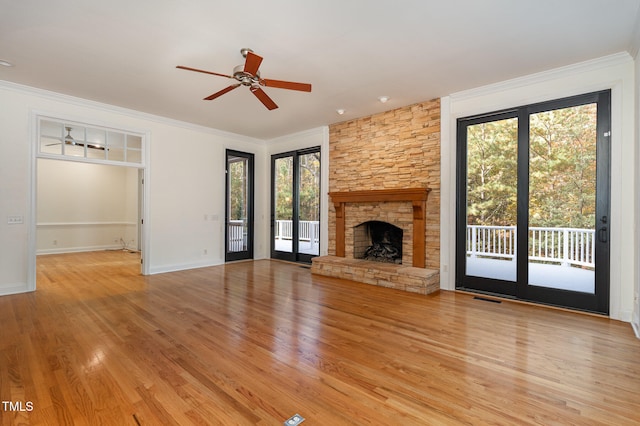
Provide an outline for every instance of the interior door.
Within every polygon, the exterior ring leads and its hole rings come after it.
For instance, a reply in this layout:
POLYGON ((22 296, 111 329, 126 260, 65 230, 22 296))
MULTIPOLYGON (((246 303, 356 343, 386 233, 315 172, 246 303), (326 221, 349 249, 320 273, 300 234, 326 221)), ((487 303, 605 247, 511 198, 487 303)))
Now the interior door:
POLYGON ((253 215, 254 193, 254 177, 254 155, 249 153, 226 150, 226 184, 225 235, 225 261, 252 259, 253 254, 254 214, 253 215))
POLYGON ((272 156, 272 239, 271 256, 275 258, 292 261, 310 263, 312 258, 319 255, 320 249, 319 243, 320 193, 320 148, 315 148, 279 154, 272 156))
POLYGON ((458 120, 458 198, 456 280, 458 288, 495 294, 525 300, 607 314, 609 302, 609 184, 610 92, 604 91, 458 120))

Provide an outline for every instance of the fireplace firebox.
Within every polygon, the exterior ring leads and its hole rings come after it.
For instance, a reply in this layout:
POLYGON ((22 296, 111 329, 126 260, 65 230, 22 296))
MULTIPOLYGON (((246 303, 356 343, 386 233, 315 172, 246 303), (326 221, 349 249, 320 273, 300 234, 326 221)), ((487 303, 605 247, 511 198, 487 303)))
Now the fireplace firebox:
POLYGON ((372 220, 374 221, 368 221, 354 227, 354 259, 361 259, 380 262, 402 264, 402 248, 403 230, 396 226, 387 222, 372 220))

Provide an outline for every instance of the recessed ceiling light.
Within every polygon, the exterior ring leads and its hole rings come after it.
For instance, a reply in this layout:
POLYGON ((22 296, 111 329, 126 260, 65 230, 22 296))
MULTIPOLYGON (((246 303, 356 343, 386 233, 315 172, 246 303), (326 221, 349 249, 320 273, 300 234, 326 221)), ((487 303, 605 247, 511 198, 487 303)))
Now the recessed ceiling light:
POLYGON ((343 109, 337 109, 336 111, 339 115, 343 115, 345 112, 345 110, 343 109))
POLYGON ((0 60, 0 65, 6 67, 12 67, 14 66, 11 62, 4 60, 0 60))
POLYGON ((387 96, 381 96, 377 99, 382 103, 386 103, 389 99, 389 97, 387 96))

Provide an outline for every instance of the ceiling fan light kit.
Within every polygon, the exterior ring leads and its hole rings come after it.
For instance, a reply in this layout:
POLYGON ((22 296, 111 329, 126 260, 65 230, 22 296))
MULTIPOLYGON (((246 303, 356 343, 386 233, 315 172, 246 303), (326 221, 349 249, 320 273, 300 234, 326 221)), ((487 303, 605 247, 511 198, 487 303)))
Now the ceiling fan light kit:
POLYGON ((233 75, 229 75, 183 66, 180 65, 175 68, 191 71, 204 73, 227 78, 234 79, 238 82, 227 87, 204 98, 203 100, 213 100, 241 86, 247 86, 254 95, 267 109, 272 110, 279 107, 267 94, 261 87, 269 87, 292 90, 307 92, 311 92, 311 84, 268 79, 263 79, 260 75, 259 68, 264 58, 254 53, 250 48, 243 48, 240 52, 245 59, 245 63, 235 67, 233 71, 233 75))
POLYGON ((64 138, 64 140, 65 144, 76 145, 76 143, 74 139, 70 134, 70 133, 72 129, 71 127, 65 127, 66 132, 67 130, 67 134, 64 138))

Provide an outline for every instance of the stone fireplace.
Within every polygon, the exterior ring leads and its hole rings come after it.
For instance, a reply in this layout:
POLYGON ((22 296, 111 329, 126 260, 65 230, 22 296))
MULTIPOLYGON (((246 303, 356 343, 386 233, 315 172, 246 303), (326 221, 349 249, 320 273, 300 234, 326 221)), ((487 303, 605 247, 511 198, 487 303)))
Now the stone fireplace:
POLYGON ((329 193, 336 212, 335 234, 336 247, 335 252, 336 256, 346 257, 346 247, 355 247, 355 241, 354 230, 358 225, 369 221, 384 222, 401 230, 404 236, 400 250, 403 254, 403 261, 414 266, 424 268, 425 235, 425 220, 426 202, 430 190, 425 188, 407 188, 409 189, 333 192, 329 193))
POLYGON ((439 290, 440 190, 440 104, 437 99, 329 126, 329 236, 328 255, 313 258, 312 273, 349 279, 370 284, 426 294, 439 290), (384 222, 398 229, 402 236, 398 242, 391 243, 388 235, 385 242, 383 230, 379 250, 398 251, 401 257, 389 262, 382 262, 364 258, 364 251, 375 244, 371 229, 363 229, 362 223, 384 222))
POLYGON ((423 188, 407 188, 409 189, 330 192, 336 214, 336 256, 325 256, 313 259, 312 272, 317 274, 347 278, 362 282, 427 294, 437 290, 439 286, 439 271, 425 268, 425 213, 429 189, 423 188), (363 259, 367 250, 377 244, 388 244, 399 253, 398 262, 383 262, 378 259, 363 259), (354 247, 350 254, 345 248, 354 247), (411 266, 402 264, 406 260, 411 266))

